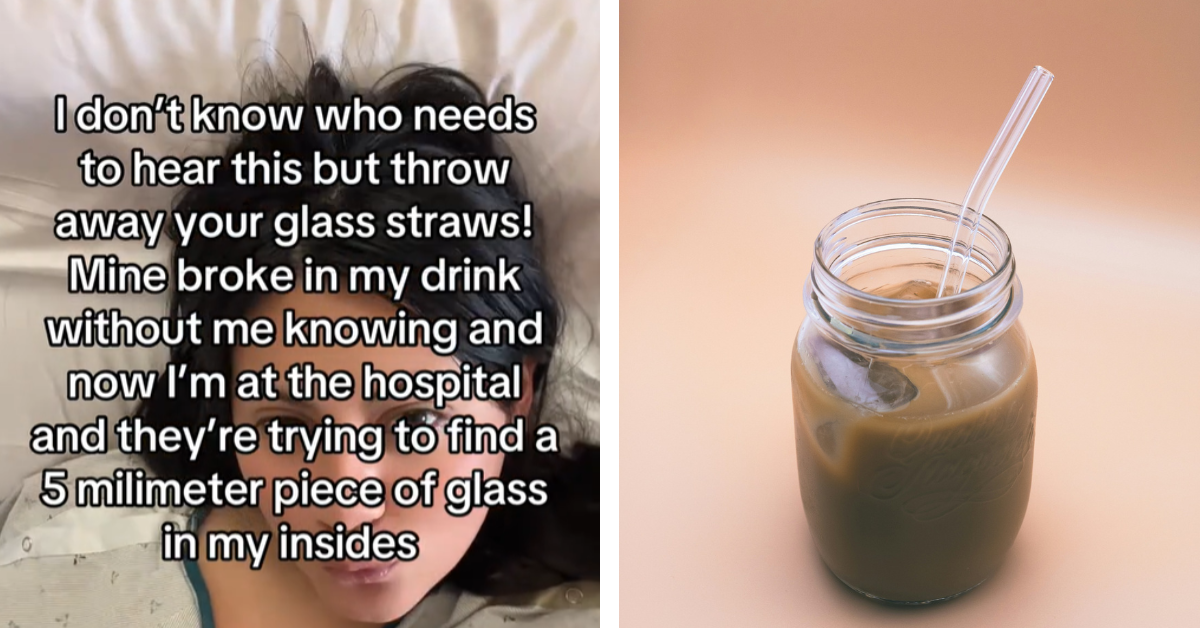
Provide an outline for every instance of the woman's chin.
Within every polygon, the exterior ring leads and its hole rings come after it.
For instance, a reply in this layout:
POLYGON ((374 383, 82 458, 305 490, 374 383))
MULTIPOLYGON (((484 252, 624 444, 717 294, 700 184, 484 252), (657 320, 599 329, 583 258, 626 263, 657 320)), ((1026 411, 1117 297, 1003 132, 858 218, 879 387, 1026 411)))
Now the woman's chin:
POLYGON ((383 624, 396 620, 410 611, 415 604, 407 602, 400 595, 389 595, 384 590, 369 594, 360 591, 353 594, 340 593, 334 589, 321 592, 322 602, 333 614, 351 621, 383 624))

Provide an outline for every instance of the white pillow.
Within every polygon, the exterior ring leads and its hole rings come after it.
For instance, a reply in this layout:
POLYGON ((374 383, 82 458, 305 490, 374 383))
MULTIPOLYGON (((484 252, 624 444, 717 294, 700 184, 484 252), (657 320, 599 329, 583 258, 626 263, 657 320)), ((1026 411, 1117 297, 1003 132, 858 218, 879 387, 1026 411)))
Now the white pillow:
POLYGON ((156 94, 203 95, 206 100, 241 101, 244 72, 257 65, 304 70, 308 59, 302 33, 306 27, 317 53, 350 70, 357 81, 368 83, 401 62, 428 62, 460 68, 485 88, 493 99, 509 94, 538 106, 538 128, 532 135, 507 137, 521 161, 532 193, 545 220, 551 270, 568 306, 568 334, 563 359, 576 367, 567 377, 590 419, 598 419, 599 331, 599 12, 597 0, 479 0, 429 3, 391 0, 289 0, 270 2, 207 0, 123 3, 82 0, 0 2, 0 247, 0 500, 12 493, 20 478, 56 461, 27 452, 29 429, 38 422, 91 422, 97 414, 124 415, 132 404, 67 402, 63 393, 68 369, 153 368, 165 360, 164 349, 52 349, 45 344, 43 315, 77 315, 85 307, 115 307, 144 316, 166 310, 162 299, 122 295, 67 295, 64 281, 67 255, 115 252, 125 261, 162 261, 168 249, 147 251, 138 243, 58 243, 51 234, 51 218, 62 208, 92 209, 167 208, 175 190, 160 188, 86 188, 80 181, 75 159, 87 148, 126 159, 135 146, 154 156, 214 153, 224 145, 225 137, 166 134, 89 135, 53 133, 53 98, 63 93, 75 104, 101 93, 109 101, 152 100, 156 94))
MULTIPOLYGON (((22 478, 70 457, 32 454, 29 450, 30 429, 36 424, 91 423, 99 415, 108 415, 109 423, 132 411, 136 401, 67 401, 67 371, 80 370, 155 369, 166 361, 166 347, 134 350, 114 348, 51 348, 47 346, 43 322, 45 316, 78 316, 83 309, 116 306, 130 316, 163 316, 167 309, 164 299, 141 295, 123 295, 119 300, 107 295, 72 295, 67 293, 65 279, 22 272, 1 271, 0 276, 0 422, 0 502, 17 492, 22 478)), ((7 514, 7 509, 0 505, 0 523, 7 514)))

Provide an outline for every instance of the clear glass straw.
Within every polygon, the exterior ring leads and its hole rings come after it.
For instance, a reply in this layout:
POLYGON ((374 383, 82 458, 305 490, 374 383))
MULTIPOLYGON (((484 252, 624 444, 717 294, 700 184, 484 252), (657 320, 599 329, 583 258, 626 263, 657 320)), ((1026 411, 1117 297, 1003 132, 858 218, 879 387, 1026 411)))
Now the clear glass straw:
POLYGON ((955 288, 952 294, 961 292, 967 271, 976 233, 988 199, 1054 78, 1053 74, 1040 65, 1033 69, 979 168, 962 204, 962 208, 948 252, 948 257, 937 294, 939 298, 943 296, 949 283, 953 283, 955 288))

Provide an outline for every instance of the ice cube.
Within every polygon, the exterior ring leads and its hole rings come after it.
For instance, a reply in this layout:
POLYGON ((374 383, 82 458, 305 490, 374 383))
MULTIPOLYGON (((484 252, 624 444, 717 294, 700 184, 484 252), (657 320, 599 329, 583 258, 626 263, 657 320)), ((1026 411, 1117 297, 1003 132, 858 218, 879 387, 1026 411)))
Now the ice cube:
POLYGON ((818 444, 827 456, 832 456, 835 454, 837 442, 837 431, 833 422, 828 422, 822 424, 815 429, 814 434, 818 444))
POLYGON ((911 402, 919 394, 916 386, 896 368, 882 361, 862 355, 823 339, 819 339, 811 344, 817 366, 826 387, 847 401, 876 412, 885 412, 897 409, 911 402))

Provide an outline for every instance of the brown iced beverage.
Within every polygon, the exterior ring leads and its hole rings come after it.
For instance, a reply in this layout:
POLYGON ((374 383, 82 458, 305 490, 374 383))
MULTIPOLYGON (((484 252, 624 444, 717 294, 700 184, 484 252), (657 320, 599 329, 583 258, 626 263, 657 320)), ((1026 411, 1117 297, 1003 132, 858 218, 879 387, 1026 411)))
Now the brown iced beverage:
MULTIPOLYGON (((998 569, 1022 525, 1031 486, 1037 381, 1031 346, 1016 317, 1021 295, 1015 275, 994 279, 1011 257, 996 250, 995 263, 974 269, 963 294, 936 300, 938 270, 922 253, 904 263, 892 256, 883 264, 838 265, 831 255, 817 256, 828 276, 814 278, 817 287, 810 286, 810 313, 798 335, 791 366, 798 463, 803 504, 815 544, 829 569, 848 586, 875 599, 901 603, 925 603, 954 597, 982 583, 998 569)), ((931 218, 953 212, 923 203, 931 218)))

